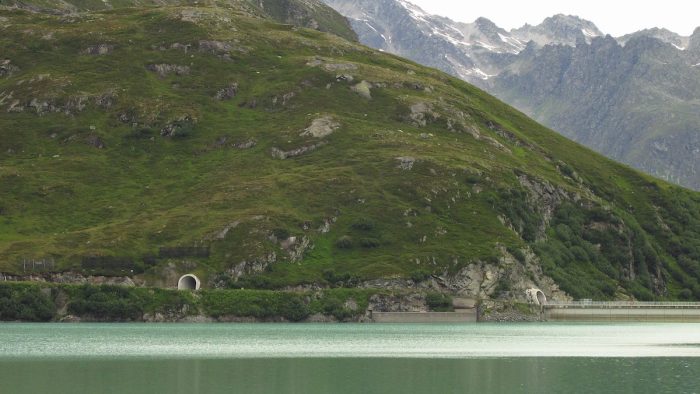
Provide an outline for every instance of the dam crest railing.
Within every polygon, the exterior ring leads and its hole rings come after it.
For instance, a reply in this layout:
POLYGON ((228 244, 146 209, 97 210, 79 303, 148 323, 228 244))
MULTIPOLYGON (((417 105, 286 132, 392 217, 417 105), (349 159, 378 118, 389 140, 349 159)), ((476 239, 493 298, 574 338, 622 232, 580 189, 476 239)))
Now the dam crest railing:
POLYGON ((568 301, 548 301, 543 306, 546 308, 575 308, 584 309, 588 308, 609 309, 635 309, 639 308, 656 309, 700 309, 700 302, 659 302, 637 301, 594 301, 590 300, 568 301))

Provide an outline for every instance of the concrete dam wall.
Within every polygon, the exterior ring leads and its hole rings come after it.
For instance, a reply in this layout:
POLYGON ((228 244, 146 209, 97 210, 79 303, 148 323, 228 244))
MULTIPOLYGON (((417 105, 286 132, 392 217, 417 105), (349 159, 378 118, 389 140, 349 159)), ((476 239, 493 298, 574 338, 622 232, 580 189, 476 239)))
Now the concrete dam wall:
POLYGON ((595 303, 585 302, 571 302, 573 303, 550 304, 545 305, 543 309, 545 321, 567 321, 612 322, 679 322, 700 323, 700 303, 659 303, 605 302, 595 303))

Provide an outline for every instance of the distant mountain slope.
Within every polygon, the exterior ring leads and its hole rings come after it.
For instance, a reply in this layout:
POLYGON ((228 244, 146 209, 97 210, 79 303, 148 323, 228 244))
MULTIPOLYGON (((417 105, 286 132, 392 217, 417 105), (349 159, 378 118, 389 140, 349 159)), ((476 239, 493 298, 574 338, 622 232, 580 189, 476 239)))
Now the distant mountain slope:
POLYGON ((331 34, 279 24, 244 5, 231 3, 227 7, 189 6, 129 8, 54 16, 17 10, 0 11, 0 273, 78 283, 86 276, 122 276, 122 281, 172 287, 183 273, 197 273, 205 287, 316 289, 326 287, 424 288, 478 297, 523 297, 526 288, 538 287, 554 298, 700 299, 700 195, 644 175, 605 158, 545 128, 477 88, 441 72, 366 47, 331 34))
POLYGON ((700 190, 700 68, 695 56, 651 37, 640 35, 631 39, 623 46, 611 37, 596 39, 590 44, 581 44, 576 47, 548 46, 534 53, 523 53, 522 57, 495 79, 488 89, 494 94, 567 136, 613 158, 632 165, 648 173, 700 190))
POLYGON ((535 26, 527 26, 507 32, 481 17, 469 25, 428 14, 405 0, 324 0, 349 18, 363 43, 440 69, 475 84, 520 109, 544 124, 611 157, 654 175, 691 188, 700 189, 700 91, 698 85, 700 78, 700 29, 691 37, 684 37, 664 29, 649 29, 615 39, 607 37, 592 23, 573 16, 556 15, 535 26))

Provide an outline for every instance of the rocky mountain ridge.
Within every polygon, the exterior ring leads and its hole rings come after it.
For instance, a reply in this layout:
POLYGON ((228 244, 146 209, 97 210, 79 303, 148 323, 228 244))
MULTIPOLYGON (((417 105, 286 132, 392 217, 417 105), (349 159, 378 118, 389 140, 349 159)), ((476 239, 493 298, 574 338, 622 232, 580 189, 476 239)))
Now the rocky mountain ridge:
POLYGON ((541 24, 505 31, 483 17, 470 24, 455 22, 447 18, 427 14, 418 7, 404 0, 325 0, 349 18, 363 43, 445 71, 481 87, 555 130, 608 156, 651 174, 693 189, 700 189, 700 146, 698 140, 700 133, 698 80, 700 69, 700 28, 690 37, 684 37, 664 29, 648 29, 617 38, 606 36, 593 23, 574 16, 556 15, 546 19, 541 24))

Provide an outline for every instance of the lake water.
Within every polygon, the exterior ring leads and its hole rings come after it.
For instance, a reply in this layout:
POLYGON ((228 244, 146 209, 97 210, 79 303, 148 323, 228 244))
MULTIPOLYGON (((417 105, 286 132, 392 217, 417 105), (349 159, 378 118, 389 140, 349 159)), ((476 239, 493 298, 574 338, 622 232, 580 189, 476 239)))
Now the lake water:
POLYGON ((432 324, 428 325, 238 324, 0 324, 0 393, 408 393, 700 393, 700 325, 692 324, 432 324))

